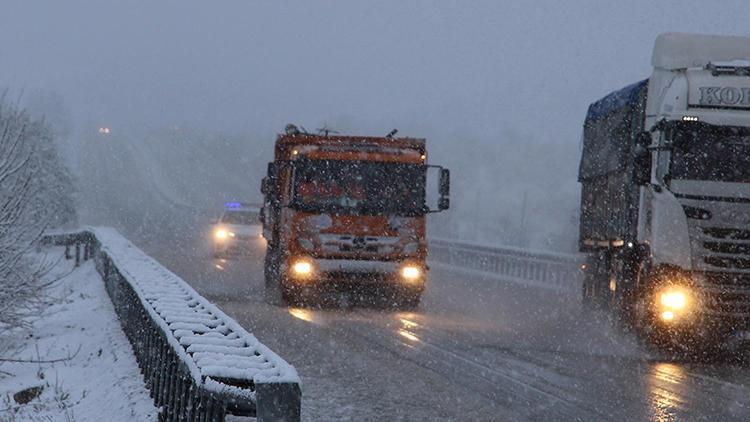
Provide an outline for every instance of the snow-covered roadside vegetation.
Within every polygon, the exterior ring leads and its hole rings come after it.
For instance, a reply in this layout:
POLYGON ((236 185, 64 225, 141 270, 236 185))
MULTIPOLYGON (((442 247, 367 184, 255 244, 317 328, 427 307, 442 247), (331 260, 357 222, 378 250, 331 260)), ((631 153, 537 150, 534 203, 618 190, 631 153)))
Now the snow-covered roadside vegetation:
POLYGON ((34 331, 21 337, 8 332, 0 335, 0 343, 14 358, 0 358, 0 422, 33 420, 76 421, 140 421, 155 420, 157 414, 142 379, 130 346, 121 328, 104 286, 91 260, 74 269, 72 261, 61 260, 62 248, 47 250, 49 257, 34 253, 35 260, 56 263, 40 281, 51 286, 45 292, 45 307, 34 321, 34 331))
POLYGON ((46 268, 35 266, 25 257, 33 243, 45 228, 62 226, 74 221, 76 216, 72 178, 56 151, 53 130, 42 120, 32 119, 29 114, 9 103, 3 94, 0 98, 0 335, 11 330, 28 329, 33 318, 43 304, 43 294, 44 284, 39 280, 46 268))
MULTIPOLYGON (((56 149, 54 131, 41 119, 36 119, 7 100, 7 96, 3 93, 0 97, 0 383, 10 382, 24 371, 40 371, 37 376, 44 377, 43 369, 28 361, 30 357, 24 341, 30 341, 37 336, 37 324, 44 324, 44 319, 54 301, 55 272, 49 273, 53 268, 49 260, 32 258, 31 253, 34 243, 45 229, 75 223, 76 216, 73 181, 56 149), (12 363, 14 367, 11 371, 7 365, 12 363), (26 358, 20 357, 19 353, 25 353, 26 358)), ((45 360, 44 356, 58 352, 62 346, 58 343, 46 344, 34 343, 35 361, 45 360)), ((0 400, 0 415, 4 416, 12 407, 3 388, 0 400)), ((65 394, 60 384, 46 391, 59 391, 58 399, 64 398, 65 394)))

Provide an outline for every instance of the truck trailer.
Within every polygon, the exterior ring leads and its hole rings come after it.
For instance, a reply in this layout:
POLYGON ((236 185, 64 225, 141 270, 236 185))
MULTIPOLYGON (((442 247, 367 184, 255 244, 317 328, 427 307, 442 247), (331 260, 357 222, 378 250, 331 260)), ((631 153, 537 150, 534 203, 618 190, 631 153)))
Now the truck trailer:
POLYGON ((708 344, 726 344, 727 339, 750 340, 750 38, 674 33, 666 33, 657 37, 652 56, 652 76, 614 92, 591 104, 584 123, 579 178, 581 193, 579 250, 587 255, 584 271, 583 302, 585 307, 606 309, 648 343, 672 349, 689 349, 708 344))
POLYGON ((267 241, 265 264, 266 298, 271 303, 299 303, 312 301, 326 293, 338 291, 353 292, 360 295, 389 295, 399 307, 417 307, 427 282, 427 259, 426 214, 449 208, 449 171, 441 167, 427 165, 426 140, 417 138, 375 137, 303 133, 291 124, 276 140, 274 158, 262 183, 261 190, 265 198, 262 210, 263 235, 267 241), (428 176, 435 174, 436 205, 429 208, 427 194, 428 176))

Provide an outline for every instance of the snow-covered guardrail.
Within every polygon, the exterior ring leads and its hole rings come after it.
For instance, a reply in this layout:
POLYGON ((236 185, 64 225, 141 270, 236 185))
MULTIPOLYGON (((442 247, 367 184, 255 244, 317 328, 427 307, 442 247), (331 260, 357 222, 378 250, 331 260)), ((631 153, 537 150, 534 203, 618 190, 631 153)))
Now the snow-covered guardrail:
POLYGON ((227 413, 244 416, 256 416, 259 421, 272 420, 296 421, 300 419, 301 394, 299 378, 294 368, 265 346, 233 320, 201 296, 184 281, 137 248, 112 228, 90 228, 79 232, 47 234, 41 239, 44 244, 66 245, 66 258, 70 247, 75 247, 77 259, 92 257, 103 279, 124 331, 130 341, 147 386, 156 405, 162 408, 161 420, 198 421, 223 421, 227 413))
POLYGON ((518 248, 474 244, 443 239, 430 238, 430 260, 433 262, 487 274, 503 279, 516 282, 561 290, 574 291, 580 291, 582 280, 580 266, 584 259, 578 255, 536 251, 518 248))

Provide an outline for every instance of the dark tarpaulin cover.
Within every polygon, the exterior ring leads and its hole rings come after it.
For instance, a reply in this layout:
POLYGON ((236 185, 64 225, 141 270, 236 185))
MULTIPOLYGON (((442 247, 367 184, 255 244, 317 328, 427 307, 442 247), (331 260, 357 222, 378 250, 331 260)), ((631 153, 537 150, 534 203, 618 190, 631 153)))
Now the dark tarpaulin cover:
POLYGON ((638 118, 642 116, 645 106, 645 92, 648 83, 648 78, 627 86, 606 96, 590 105, 588 111, 584 125, 583 150, 579 171, 579 181, 600 176, 623 169, 629 160, 629 155, 633 146, 632 128, 633 118, 638 118))

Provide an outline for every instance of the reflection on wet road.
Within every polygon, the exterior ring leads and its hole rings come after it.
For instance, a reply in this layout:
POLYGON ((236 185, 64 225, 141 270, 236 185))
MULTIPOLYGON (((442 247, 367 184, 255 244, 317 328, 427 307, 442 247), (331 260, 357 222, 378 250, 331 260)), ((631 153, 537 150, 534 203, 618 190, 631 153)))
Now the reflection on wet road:
MULTIPOLYGON (((325 309, 271 306, 263 302, 262 250, 232 259, 212 259, 204 246, 178 250, 153 243, 145 249, 297 367, 304 381, 303 413, 306 420, 371 419, 424 420, 750 420, 750 369, 731 363, 708 364, 655 361, 644 353, 631 339, 614 333, 606 322, 582 318, 576 297, 483 279, 447 270, 433 270, 426 296, 418 311, 408 312, 371 306, 344 306, 325 309)), ((201 241, 188 238, 181 241, 201 246, 201 241)))

